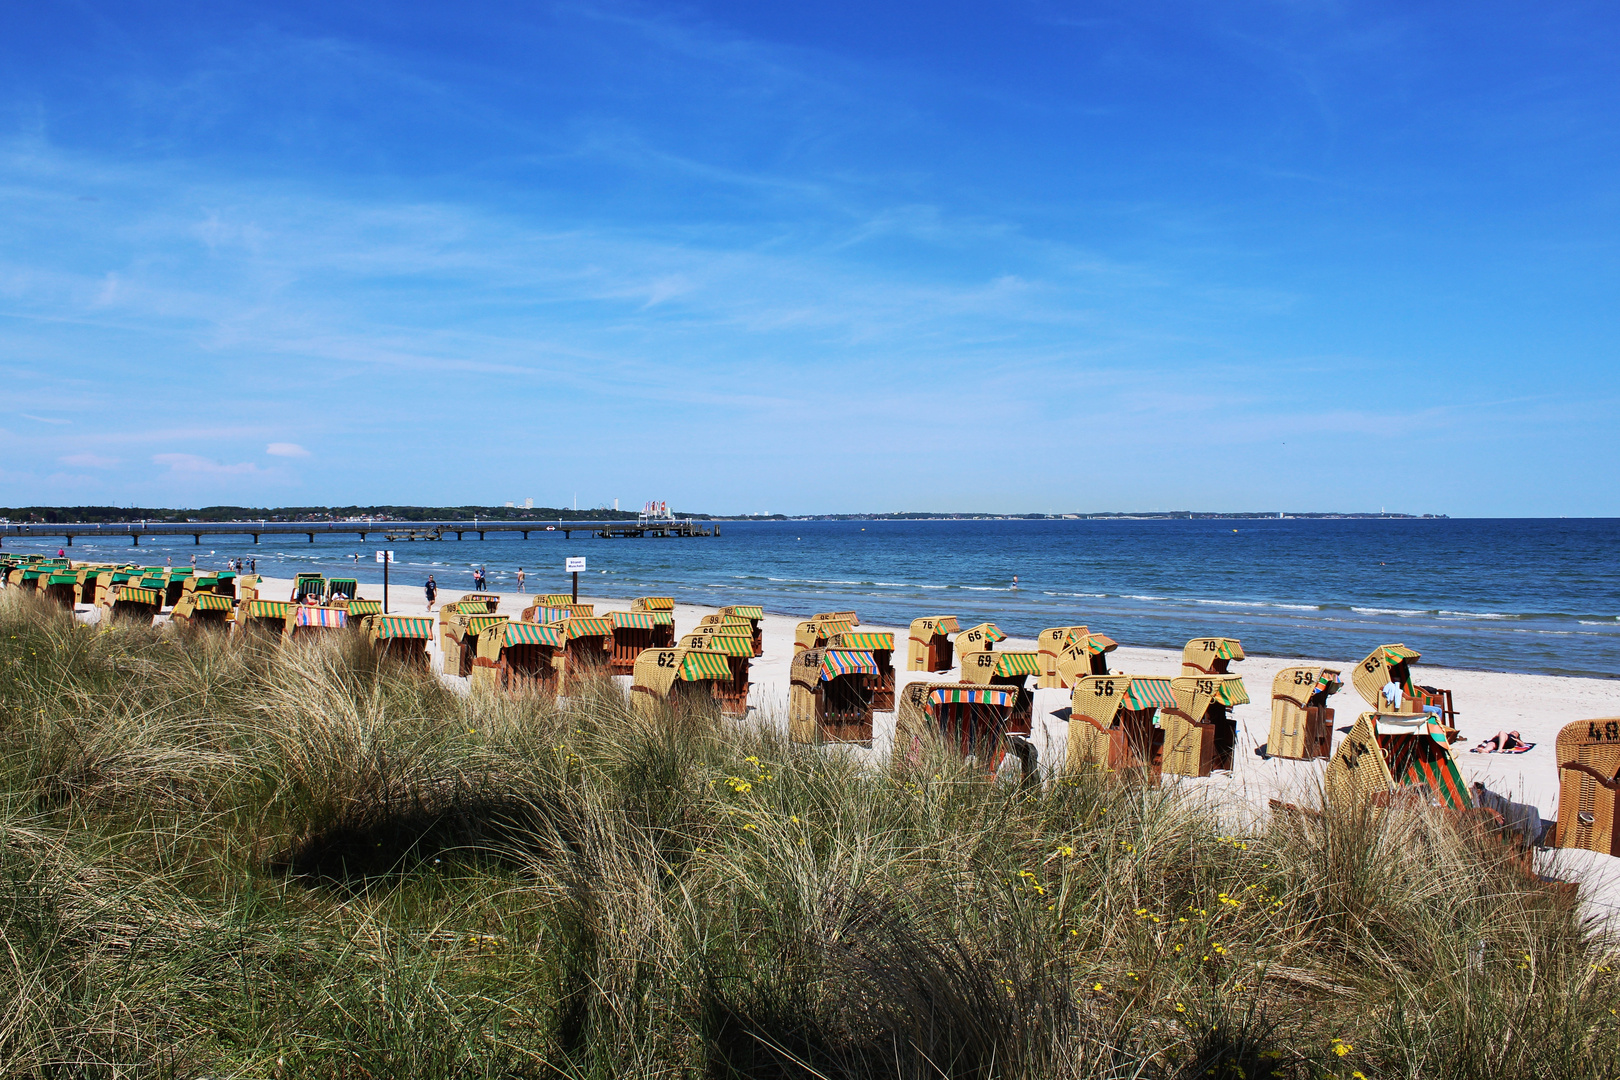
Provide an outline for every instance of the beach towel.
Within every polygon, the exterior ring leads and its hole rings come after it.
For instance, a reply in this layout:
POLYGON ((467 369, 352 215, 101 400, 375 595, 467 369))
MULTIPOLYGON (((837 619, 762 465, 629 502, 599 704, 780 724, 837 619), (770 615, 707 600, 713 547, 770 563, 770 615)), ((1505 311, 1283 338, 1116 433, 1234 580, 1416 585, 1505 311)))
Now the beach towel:
POLYGON ((1514 746, 1503 749, 1495 750, 1488 749, 1489 739, 1487 742, 1471 748, 1471 752, 1480 753, 1521 754, 1527 752, 1535 747, 1536 743, 1517 742, 1514 746))

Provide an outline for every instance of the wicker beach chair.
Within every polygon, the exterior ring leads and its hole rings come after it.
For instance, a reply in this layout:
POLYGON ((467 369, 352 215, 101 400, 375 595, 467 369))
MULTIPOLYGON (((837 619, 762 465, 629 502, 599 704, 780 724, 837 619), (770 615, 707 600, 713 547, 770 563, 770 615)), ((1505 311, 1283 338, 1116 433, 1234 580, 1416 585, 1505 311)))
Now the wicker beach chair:
POLYGON ((231 597, 210 592, 191 591, 183 594, 171 612, 170 620, 178 625, 219 630, 229 630, 234 622, 236 603, 231 597))
POLYGON ((1620 719, 1612 717, 1571 723, 1563 727, 1556 738, 1555 749, 1559 783, 1556 835, 1556 847, 1590 850, 1620 858, 1620 831, 1615 826, 1620 807, 1620 719))
POLYGON ((1381 645, 1362 660, 1352 672, 1352 681, 1357 691, 1377 713, 1388 715, 1411 716, 1423 713, 1426 707, 1438 708, 1438 716, 1445 726, 1455 728, 1456 715, 1450 690, 1417 685, 1410 668, 1421 657, 1418 652, 1401 644, 1381 645), (1392 681, 1401 688, 1401 702, 1393 708, 1383 696, 1383 687, 1392 681))
POLYGON ((949 635, 957 633, 960 629, 957 617, 950 615, 939 615, 912 620, 910 625, 908 647, 907 671, 948 672, 954 667, 954 647, 949 635))
POLYGON ((1014 716, 1019 693, 1012 688, 964 683, 913 682, 902 690, 896 712, 895 761, 913 766, 921 763, 929 743, 935 739, 994 776, 999 770, 1008 750, 1009 736, 1029 734, 1027 725, 1021 726, 1014 716))
POLYGON ((764 616, 763 608, 756 605, 729 605, 721 608, 719 613, 724 617, 747 620, 751 628, 751 638, 756 658, 763 655, 763 629, 762 624, 764 616))
POLYGON ((647 650, 637 659, 632 676, 631 697, 634 708, 646 715, 656 715, 660 709, 715 715, 722 709, 715 687, 731 677, 731 667, 725 654, 707 650, 677 647, 672 649, 647 650))
POLYGON ((1325 793, 1329 806, 1346 807, 1367 801, 1380 805, 1402 796, 1417 796, 1427 804, 1456 811, 1471 809, 1473 802, 1452 753, 1447 729, 1431 715, 1363 713, 1329 760, 1325 782, 1325 793))
POLYGON ((302 603, 306 596, 312 595, 319 599, 325 596, 326 590, 326 583, 322 575, 315 573, 298 573, 295 578, 291 598, 292 603, 302 603))
POLYGON ((570 617, 555 625, 562 628, 564 644, 556 662, 558 670, 557 694, 574 694, 587 681, 611 675, 612 623, 607 617, 586 617, 570 617))
POLYGON ((346 629, 349 625, 347 607, 292 604, 284 626, 284 638, 289 641, 346 629))
POLYGON ((796 627, 795 636, 795 653, 809 649, 817 649, 824 648, 831 637, 852 629, 853 624, 843 619, 813 619, 800 622, 796 627))
MULTIPOLYGON (((474 592, 463 595, 456 603, 462 605, 462 611, 478 611, 477 605, 483 604, 482 613, 493 614, 497 612, 501 599, 500 594, 492 593, 474 592)), ((564 603, 569 602, 565 596, 564 603)))
POLYGON ((659 647, 657 639, 658 629, 655 613, 629 611, 625 612, 607 612, 603 617, 608 619, 612 628, 610 647, 609 668, 612 674, 632 675, 636 660, 643 651, 659 647))
POLYGON ((1089 768, 1120 772, 1141 772, 1156 780, 1160 770, 1163 732, 1153 724, 1156 711, 1176 705, 1170 679, 1113 674, 1080 677, 1072 687, 1067 746, 1067 769, 1074 772, 1089 768))
POLYGON ((1323 667, 1303 666, 1282 669, 1273 681, 1271 726, 1265 750, 1267 756, 1304 760, 1329 758, 1335 712, 1328 704, 1328 699, 1342 687, 1338 670, 1323 667))
MULTIPOLYGON (((363 632, 379 654, 392 657, 404 663, 426 669, 429 665, 429 645, 433 636, 433 620, 429 617, 393 616, 371 613, 362 617, 363 632)), ((355 606, 351 604, 351 616, 355 606)))
POLYGON ((795 654, 790 667, 789 729, 791 740, 801 743, 856 743, 870 745, 873 732, 873 685, 879 671, 871 653, 861 650, 810 648, 795 654))
POLYGON ((1059 651, 1056 667, 1059 688, 1072 689, 1080 679, 1093 675, 1109 675, 1107 655, 1117 649, 1117 643, 1107 636, 1088 632, 1085 628, 1077 628, 1068 635, 1059 651))
POLYGON ((502 616, 496 616, 502 621, 485 624, 479 631, 470 679, 473 689, 512 692, 557 691, 561 672, 559 663, 566 645, 566 626, 559 624, 544 624, 509 620, 502 616))
POLYGON ((1225 674, 1230 671, 1229 664, 1246 659, 1241 644, 1236 638, 1216 637, 1204 637, 1187 641, 1183 651, 1181 675, 1186 676, 1225 674))
POLYGON ((752 638, 745 623, 706 627, 682 638, 680 642, 681 647, 723 654, 727 659, 731 674, 729 679, 716 679, 714 685, 714 693, 724 714, 741 716, 747 712, 750 686, 750 667, 754 655, 752 638))
POLYGON ((1029 734, 1032 716, 1033 690, 1032 680, 1038 680, 1042 672, 1042 660, 1038 652, 1006 650, 1002 651, 986 650, 963 653, 961 659, 961 683, 969 685, 988 685, 1006 689, 1014 694, 1012 722, 1016 731, 1021 734, 1029 734))
POLYGON ((853 626, 857 626, 861 623, 858 615, 854 610, 845 611, 818 613, 813 615, 812 619, 818 621, 839 621, 846 622, 853 626))
POLYGON ((831 636, 827 642, 827 648, 860 650, 871 653, 878 670, 872 686, 874 711, 887 712, 896 710, 896 676, 893 660, 895 645, 895 635, 891 632, 846 630, 831 636))
POLYGON ((1170 683, 1175 706, 1159 709, 1159 720, 1163 735, 1161 759, 1163 773, 1206 778, 1216 770, 1232 770, 1236 737, 1236 721, 1231 715, 1231 709, 1250 701, 1241 677, 1235 673, 1177 677, 1170 683))
POLYGON ((668 648, 673 646, 676 637, 674 615, 675 600, 670 597, 639 597, 632 601, 631 610, 638 612, 647 612, 652 614, 656 628, 652 648, 668 648))
POLYGON ((1064 646, 1074 640, 1090 636, 1086 626, 1065 626, 1043 629, 1037 637, 1037 647, 1042 661, 1042 671, 1037 685, 1041 688, 1066 688, 1058 671, 1058 664, 1064 646))
POLYGON ((111 619, 150 623, 163 609, 164 591, 160 588, 129 584, 114 586, 110 594, 110 602, 106 610, 106 616, 111 619))
POLYGON ((569 606, 575 602, 572 594, 542 594, 537 600, 537 605, 551 607, 569 606))

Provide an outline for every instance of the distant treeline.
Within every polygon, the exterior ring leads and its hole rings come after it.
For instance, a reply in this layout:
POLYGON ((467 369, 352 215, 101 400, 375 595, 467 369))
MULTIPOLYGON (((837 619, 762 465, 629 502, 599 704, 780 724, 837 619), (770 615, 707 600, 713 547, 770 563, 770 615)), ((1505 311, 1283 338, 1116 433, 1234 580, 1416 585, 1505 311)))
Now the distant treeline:
POLYGON ((1156 511, 1152 512, 1128 512, 1045 514, 937 513, 919 512, 821 515, 813 515, 803 520, 1020 520, 1098 519, 1215 520, 1244 519, 1276 519, 1280 517, 1306 519, 1442 519, 1448 516, 1443 514, 1313 512, 1223 512, 1156 511))
POLYGON ((330 521, 360 518, 394 521, 474 520, 504 521, 635 520, 636 512, 599 509, 576 510, 546 507, 465 506, 451 507, 386 506, 306 507, 259 508, 236 506, 214 506, 192 509, 97 506, 56 507, 0 508, 0 515, 13 522, 62 523, 215 522, 258 520, 281 522, 330 521))

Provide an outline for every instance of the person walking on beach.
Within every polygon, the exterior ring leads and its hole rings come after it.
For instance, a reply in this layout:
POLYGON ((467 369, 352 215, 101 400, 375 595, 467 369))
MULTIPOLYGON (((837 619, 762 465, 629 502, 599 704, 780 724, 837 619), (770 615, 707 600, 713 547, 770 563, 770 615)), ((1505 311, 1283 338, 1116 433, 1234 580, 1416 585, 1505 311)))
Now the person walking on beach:
POLYGON ((432 612, 435 601, 437 592, 437 586, 434 577, 430 574, 425 582, 424 587, 428 611, 432 612))
POLYGON ((516 576, 517 588, 520 593, 525 592, 525 574, 523 568, 517 568, 516 576))

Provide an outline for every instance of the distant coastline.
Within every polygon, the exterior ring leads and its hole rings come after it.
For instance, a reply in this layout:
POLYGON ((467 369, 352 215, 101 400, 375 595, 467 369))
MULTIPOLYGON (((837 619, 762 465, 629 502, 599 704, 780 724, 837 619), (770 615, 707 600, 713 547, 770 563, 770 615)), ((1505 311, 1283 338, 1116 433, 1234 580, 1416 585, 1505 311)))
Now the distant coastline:
MULTIPOLYGON (((170 524, 232 522, 236 521, 307 522, 361 521, 396 522, 460 520, 553 522, 558 521, 636 520, 636 512, 598 507, 586 509, 518 506, 506 505, 438 507, 387 505, 362 506, 257 508, 238 506, 216 506, 188 509, 97 506, 34 506, 0 509, 0 523, 74 524, 83 523, 128 524, 144 522, 170 524)), ((713 521, 978 521, 1040 520, 1445 520, 1449 515, 1375 512, 1191 511, 1076 512, 1001 514, 982 512, 904 512, 825 514, 716 514, 675 510, 674 518, 713 521)))

